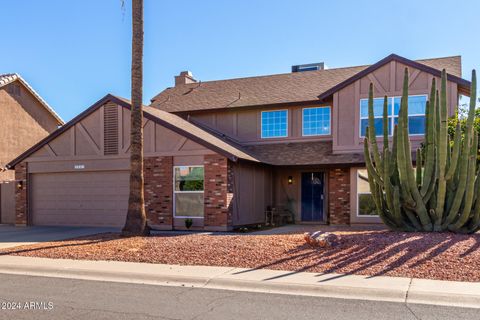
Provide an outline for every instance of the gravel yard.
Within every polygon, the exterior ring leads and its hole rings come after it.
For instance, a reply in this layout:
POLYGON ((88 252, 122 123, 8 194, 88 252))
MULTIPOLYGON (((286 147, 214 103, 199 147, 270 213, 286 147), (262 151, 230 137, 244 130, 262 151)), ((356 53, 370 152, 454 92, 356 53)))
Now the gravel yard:
POLYGON ((457 235, 449 233, 402 233, 379 230, 357 230, 349 228, 322 228, 339 235, 339 243, 333 248, 314 248, 306 245, 301 232, 291 234, 269 235, 235 234, 184 234, 178 235, 170 234, 147 237, 121 238, 116 234, 111 233, 55 242, 51 242, 5 249, 0 254, 9 254, 40 257, 97 260, 107 260, 192 265, 228 266, 252 268, 262 268, 297 271, 348 273, 352 274, 400 276, 444 280, 471 281, 480 281, 480 235, 457 235))

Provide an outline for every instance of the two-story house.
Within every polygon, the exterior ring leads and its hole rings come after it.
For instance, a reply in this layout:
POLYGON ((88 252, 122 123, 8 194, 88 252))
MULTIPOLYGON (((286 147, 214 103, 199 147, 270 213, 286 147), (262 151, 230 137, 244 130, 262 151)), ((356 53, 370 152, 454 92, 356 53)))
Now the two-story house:
POLYGON ((53 132, 64 122, 44 100, 33 89, 22 77, 17 74, 0 74, 0 223, 10 223, 14 221, 14 211, 12 208, 14 204, 13 189, 13 185, 7 182, 14 179, 14 170, 4 170, 7 163, 33 145, 53 132))
MULTIPOLYGON (((410 70, 410 133, 415 146, 420 143, 425 129, 425 104, 428 98, 432 78, 439 78, 443 67, 448 71, 448 96, 450 112, 454 113, 460 94, 469 96, 470 82, 461 78, 461 60, 460 56, 414 61, 395 55, 391 55, 372 65, 327 69, 321 64, 294 66, 291 73, 266 76, 204 82, 196 81, 188 71, 175 77, 175 86, 165 90, 153 98, 144 115, 146 206, 150 225, 159 229, 185 229, 185 219, 192 218, 195 228, 209 230, 229 230, 237 226, 264 223, 266 207, 287 208, 292 211, 297 223, 321 223, 340 224, 380 222, 373 212, 363 160, 363 139, 367 122, 367 99, 369 83, 374 83, 378 106, 383 106, 383 96, 389 96, 390 131, 396 122, 405 66, 410 70)), ((18 191, 17 224, 68 225, 122 225, 125 219, 128 190, 129 104, 127 100, 108 95, 8 165, 16 170, 16 178, 24 183, 18 191)), ((379 130, 382 126, 381 111, 377 111, 379 130)))

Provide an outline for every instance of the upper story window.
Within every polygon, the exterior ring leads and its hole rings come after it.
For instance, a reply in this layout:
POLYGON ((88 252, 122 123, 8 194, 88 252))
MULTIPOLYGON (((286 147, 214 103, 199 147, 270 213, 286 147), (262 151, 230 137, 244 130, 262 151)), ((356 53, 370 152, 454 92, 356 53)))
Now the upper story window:
POLYGON ((302 136, 331 135, 331 107, 326 107, 304 108, 302 112, 302 136))
POLYGON ((261 111, 261 138, 267 138, 288 137, 288 110, 276 110, 274 111, 261 111))
MULTIPOLYGON (((427 97, 426 95, 413 95, 408 97, 409 111, 408 109, 409 129, 409 135, 423 135, 425 132, 425 112, 427 97)), ((388 97, 388 117, 389 121, 388 124, 389 128, 388 129, 389 135, 393 135, 393 129, 394 125, 398 124, 398 115, 400 108, 401 97, 388 97)), ((383 135, 383 104, 384 98, 374 98, 374 117, 375 129, 378 136, 383 135)), ((360 99, 360 136, 365 138, 366 128, 368 125, 368 99, 360 99)))

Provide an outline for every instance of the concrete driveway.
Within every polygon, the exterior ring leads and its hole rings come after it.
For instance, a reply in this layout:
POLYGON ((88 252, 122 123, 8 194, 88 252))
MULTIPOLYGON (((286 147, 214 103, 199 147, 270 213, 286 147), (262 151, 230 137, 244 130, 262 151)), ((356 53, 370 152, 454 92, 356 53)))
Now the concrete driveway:
POLYGON ((9 248, 22 245, 32 244, 40 242, 46 242, 66 239, 108 232, 116 232, 121 231, 117 228, 97 227, 63 227, 59 226, 45 227, 40 226, 22 227, 18 227, 7 225, 0 225, 0 249, 9 248))

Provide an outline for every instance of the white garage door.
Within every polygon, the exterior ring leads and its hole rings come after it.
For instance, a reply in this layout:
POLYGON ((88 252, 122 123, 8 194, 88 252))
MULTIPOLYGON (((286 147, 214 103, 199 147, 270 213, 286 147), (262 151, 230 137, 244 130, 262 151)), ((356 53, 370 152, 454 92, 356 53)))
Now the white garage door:
POLYGON ((124 224, 128 205, 129 175, 127 171, 109 171, 104 172, 46 173, 37 173, 31 175, 31 213, 34 225, 90 226, 109 226, 122 227, 124 224))

